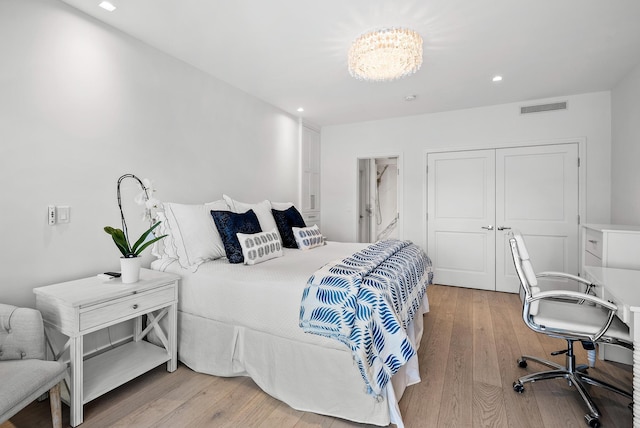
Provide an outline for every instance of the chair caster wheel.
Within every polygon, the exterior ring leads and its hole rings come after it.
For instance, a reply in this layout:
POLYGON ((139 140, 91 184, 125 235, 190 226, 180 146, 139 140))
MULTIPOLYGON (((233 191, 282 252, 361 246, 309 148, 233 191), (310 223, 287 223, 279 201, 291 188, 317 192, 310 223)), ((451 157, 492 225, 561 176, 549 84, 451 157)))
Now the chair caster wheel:
POLYGON ((524 391, 524 386, 522 383, 518 382, 514 382, 513 384, 513 388, 515 392, 519 393, 523 393, 524 391))
POLYGON ((517 363, 520 368, 525 368, 527 367, 527 363, 525 359, 521 358, 517 360, 517 363))
POLYGON ((591 428, 600 428, 601 426, 599 419, 599 418, 594 416, 590 414, 585 414, 585 418, 587 425, 591 428))
POLYGON ((587 365, 579 365, 577 366, 576 367, 576 371, 580 372, 581 373, 587 374, 588 372, 589 366, 587 365))

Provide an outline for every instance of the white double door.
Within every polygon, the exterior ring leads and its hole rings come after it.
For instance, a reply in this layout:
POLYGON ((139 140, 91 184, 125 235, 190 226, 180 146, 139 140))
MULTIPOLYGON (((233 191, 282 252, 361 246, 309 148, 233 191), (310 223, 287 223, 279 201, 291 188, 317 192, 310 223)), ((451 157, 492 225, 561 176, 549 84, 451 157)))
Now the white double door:
MULTIPOLYGON (((518 229, 524 236, 536 272, 552 270, 578 274, 578 237, 579 221, 578 190, 579 180, 578 143, 560 144, 428 154, 428 253, 434 265, 434 283, 508 292, 518 292, 519 286, 508 245, 508 230, 518 229)), ((572 288, 567 283, 547 283, 546 286, 572 288)))

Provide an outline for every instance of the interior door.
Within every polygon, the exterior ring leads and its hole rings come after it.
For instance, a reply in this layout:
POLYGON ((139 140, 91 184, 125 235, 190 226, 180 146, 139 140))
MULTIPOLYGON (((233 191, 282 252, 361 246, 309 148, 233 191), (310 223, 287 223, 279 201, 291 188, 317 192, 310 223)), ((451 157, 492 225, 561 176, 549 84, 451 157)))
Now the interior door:
MULTIPOLYGON (((441 284, 518 293, 519 285, 508 248, 508 231, 517 228, 525 237, 534 267, 537 272, 554 270, 578 274, 578 143, 428 154, 428 251, 434 265, 434 281, 441 284)), ((572 284, 562 281, 553 283, 540 279, 541 285, 557 288, 575 288, 572 284)))
POLYGON ((495 217, 495 150, 475 150, 432 154, 428 154, 428 253, 433 262, 435 279, 438 284, 452 285, 491 290, 495 290, 495 261, 494 257, 495 241, 494 225, 495 217))
MULTIPOLYGON (((538 273, 544 271, 558 271, 577 274, 579 270, 578 221, 579 208, 578 203, 578 149, 576 143, 519 148, 497 149, 496 155, 496 291, 519 292, 519 284, 508 247, 508 228, 519 229, 524 236, 533 266, 538 273)), ((554 280, 540 279, 539 283, 543 289, 547 287, 551 288, 574 289, 575 285, 563 280, 554 280)))
POLYGON ((358 242, 371 242, 372 207, 371 198, 371 167, 372 163, 375 165, 372 159, 358 159, 358 242))

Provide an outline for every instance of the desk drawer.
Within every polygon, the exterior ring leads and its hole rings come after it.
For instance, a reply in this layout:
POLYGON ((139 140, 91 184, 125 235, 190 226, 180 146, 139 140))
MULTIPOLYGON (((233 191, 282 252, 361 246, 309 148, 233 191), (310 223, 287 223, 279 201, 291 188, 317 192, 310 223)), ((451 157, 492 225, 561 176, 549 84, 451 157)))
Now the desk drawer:
POLYGON ((587 251, 585 251, 585 265, 588 266, 602 267, 602 259, 595 256, 591 253, 587 251))
POLYGON ((585 249, 596 257, 602 260, 603 248, 603 236, 602 232, 591 229, 586 229, 586 236, 585 249))
POLYGON ((80 317, 79 326, 81 332, 114 320, 125 320, 149 312, 149 309, 164 304, 169 304, 175 300, 175 287, 173 285, 133 295, 107 302, 93 309, 80 313, 80 317))

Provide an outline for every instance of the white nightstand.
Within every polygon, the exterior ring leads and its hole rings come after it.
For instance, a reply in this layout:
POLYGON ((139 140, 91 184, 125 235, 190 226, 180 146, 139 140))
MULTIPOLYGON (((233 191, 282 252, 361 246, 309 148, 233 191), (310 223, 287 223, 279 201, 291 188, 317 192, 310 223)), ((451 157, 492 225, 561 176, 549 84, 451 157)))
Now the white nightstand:
POLYGON ((67 383, 69 388, 70 422, 75 427, 83 422, 83 405, 92 400, 165 362, 170 373, 177 369, 177 305, 179 276, 142 268, 139 282, 132 284, 122 284, 120 279, 104 280, 94 277, 35 288, 36 307, 42 314, 46 330, 55 329, 70 338, 61 349, 52 349, 56 359, 61 359, 68 348, 70 367, 67 383), (83 337, 87 334, 134 318, 133 340, 83 361, 83 337), (153 328, 163 347, 142 340, 153 328), (157 323, 166 316, 168 321, 166 332, 157 323), (145 313, 148 317, 148 324, 143 331, 142 317, 145 313), (159 311, 154 317, 153 311, 159 311))

